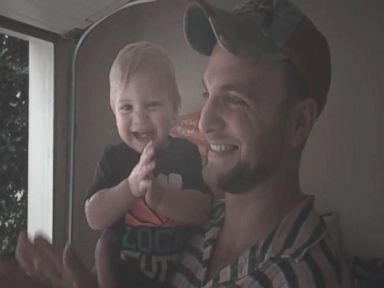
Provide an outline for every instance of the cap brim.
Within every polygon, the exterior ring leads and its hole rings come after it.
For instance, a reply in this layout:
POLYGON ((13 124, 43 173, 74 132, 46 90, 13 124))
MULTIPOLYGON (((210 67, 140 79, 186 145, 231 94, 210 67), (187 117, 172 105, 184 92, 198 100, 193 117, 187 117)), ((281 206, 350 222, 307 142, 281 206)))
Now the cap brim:
POLYGON ((210 55, 214 47, 217 43, 229 52, 235 55, 254 58, 263 54, 268 54, 272 55, 279 54, 279 48, 273 40, 263 32, 254 16, 240 15, 226 11, 210 5, 204 1, 200 0, 189 2, 184 15, 184 31, 186 40, 192 48, 202 55, 210 55))
POLYGON ((203 2, 194 1, 189 3, 186 9, 184 16, 184 34, 187 42, 194 50, 203 55, 210 55, 217 41, 210 22, 209 19, 212 16, 213 12, 207 4, 203 2))

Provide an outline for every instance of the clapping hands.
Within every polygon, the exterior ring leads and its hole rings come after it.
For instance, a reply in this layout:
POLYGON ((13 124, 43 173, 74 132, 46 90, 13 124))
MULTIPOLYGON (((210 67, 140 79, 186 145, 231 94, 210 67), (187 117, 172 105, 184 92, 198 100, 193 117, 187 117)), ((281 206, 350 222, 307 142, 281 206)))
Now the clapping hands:
POLYGON ((20 266, 31 281, 23 286, 17 287, 22 288, 30 287, 43 288, 94 288, 98 287, 96 278, 85 266, 71 247, 67 244, 62 254, 56 251, 46 238, 39 236, 35 237, 33 241, 29 240, 25 231, 22 231, 19 236, 16 251, 16 258, 20 266))
POLYGON ((135 197, 144 197, 148 205, 155 209, 161 200, 163 190, 163 186, 159 184, 157 180, 154 176, 155 162, 154 158, 155 150, 154 145, 151 140, 145 147, 142 153, 138 164, 134 168, 128 178, 131 194, 135 197))
POLYGON ((154 177, 153 172, 155 168, 154 153, 154 146, 151 140, 145 147, 142 153, 138 164, 134 168, 131 172, 128 178, 131 194, 136 197, 143 197, 152 186, 154 177))

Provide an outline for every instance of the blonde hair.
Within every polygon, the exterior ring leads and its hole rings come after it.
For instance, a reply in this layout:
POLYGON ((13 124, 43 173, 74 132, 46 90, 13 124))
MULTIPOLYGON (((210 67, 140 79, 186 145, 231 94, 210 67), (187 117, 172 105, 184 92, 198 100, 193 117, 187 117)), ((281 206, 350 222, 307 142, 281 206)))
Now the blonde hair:
POLYGON ((121 49, 112 64, 109 75, 110 87, 110 102, 112 109, 113 107, 114 99, 116 94, 127 86, 129 81, 132 76, 139 72, 152 72, 161 73, 169 83, 172 92, 169 96, 175 112, 177 112, 180 106, 181 101, 176 82, 174 67, 170 59, 161 47, 149 42, 136 42, 127 45, 121 49))

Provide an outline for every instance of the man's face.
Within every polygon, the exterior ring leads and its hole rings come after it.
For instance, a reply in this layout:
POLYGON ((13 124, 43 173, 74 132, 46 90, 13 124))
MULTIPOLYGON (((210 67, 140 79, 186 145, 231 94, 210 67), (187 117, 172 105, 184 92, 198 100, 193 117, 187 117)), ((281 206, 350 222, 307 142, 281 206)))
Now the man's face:
POLYGON ((138 72, 131 77, 127 85, 117 92, 112 103, 119 135, 123 142, 138 152, 141 153, 148 142, 152 141, 157 149, 162 149, 168 144, 168 134, 175 119, 176 115, 171 100, 171 93, 175 93, 167 81, 164 81, 164 77, 160 77, 157 72, 152 73, 138 72))
POLYGON ((255 60, 250 60, 237 57, 216 46, 212 54, 207 68, 203 78, 203 82, 206 90, 204 94, 205 103, 202 109, 199 127, 206 135, 209 143, 209 148, 206 165, 203 172, 205 180, 213 189, 221 189, 228 192, 240 193, 269 179, 283 163, 287 146, 287 123, 288 113, 284 105, 287 94, 286 74, 283 64, 266 57, 255 60))

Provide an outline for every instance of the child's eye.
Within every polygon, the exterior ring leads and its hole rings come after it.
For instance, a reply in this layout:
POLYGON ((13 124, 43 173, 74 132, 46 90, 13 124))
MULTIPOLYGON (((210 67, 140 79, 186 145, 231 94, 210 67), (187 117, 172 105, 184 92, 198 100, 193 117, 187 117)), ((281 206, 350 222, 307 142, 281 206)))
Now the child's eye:
POLYGON ((130 112, 132 109, 132 105, 128 104, 123 104, 125 105, 122 105, 119 107, 119 111, 124 112, 130 112))
POLYGON ((147 108, 155 108, 160 106, 161 104, 161 103, 157 101, 155 101, 147 103, 147 108))

